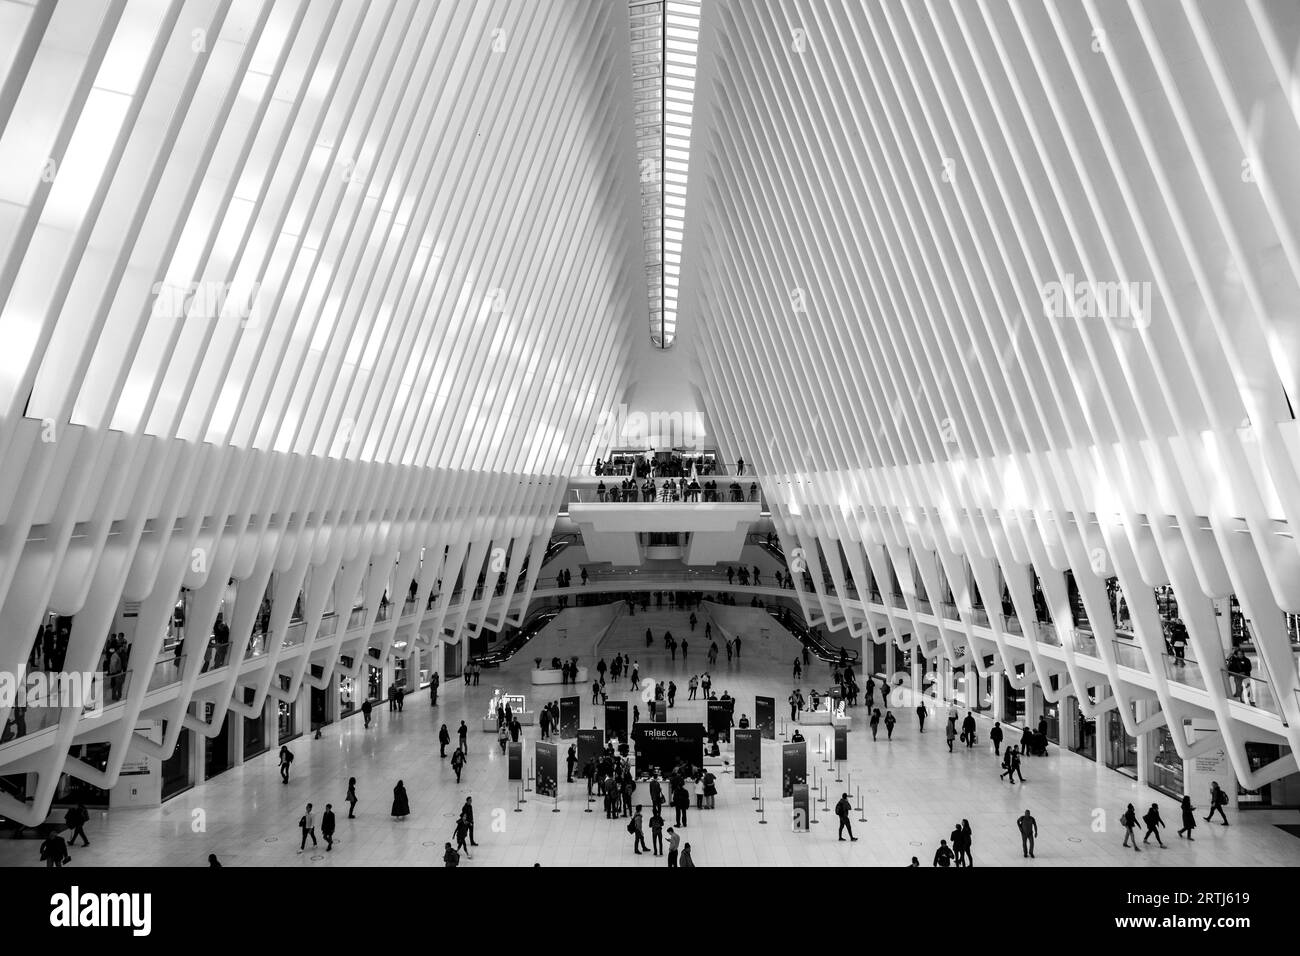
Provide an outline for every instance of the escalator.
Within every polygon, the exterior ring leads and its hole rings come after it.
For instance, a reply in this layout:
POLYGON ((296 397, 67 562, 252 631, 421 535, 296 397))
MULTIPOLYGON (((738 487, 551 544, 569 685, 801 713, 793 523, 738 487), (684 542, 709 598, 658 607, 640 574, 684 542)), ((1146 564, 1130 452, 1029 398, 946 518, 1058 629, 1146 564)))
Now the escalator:
MULTIPOLYGON (((571 545, 581 542, 581 536, 576 533, 567 533, 555 536, 549 541, 542 560, 542 567, 549 563, 571 545)), ((516 588, 522 588, 526 582, 529 563, 531 555, 526 555, 524 559, 517 581, 516 588)))
POLYGON ((470 661, 485 667, 497 667, 509 660, 559 614, 561 608, 558 604, 547 604, 534 609, 519 627, 512 630, 510 634, 489 651, 478 653, 471 653, 470 661))
POLYGON ((856 649, 830 643, 818 631, 807 626, 800 612, 783 605, 767 605, 766 610, 807 649, 812 656, 825 663, 832 664, 844 660, 855 665, 859 662, 860 652, 856 649))

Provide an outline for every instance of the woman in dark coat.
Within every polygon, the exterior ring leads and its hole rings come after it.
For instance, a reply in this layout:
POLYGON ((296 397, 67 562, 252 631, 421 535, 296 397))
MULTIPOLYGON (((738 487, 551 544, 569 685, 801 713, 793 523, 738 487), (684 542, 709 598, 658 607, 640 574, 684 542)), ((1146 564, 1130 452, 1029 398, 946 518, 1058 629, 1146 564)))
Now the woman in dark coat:
POLYGON ((399 781, 393 792, 393 796, 392 815, 400 819, 404 818, 410 813, 408 797, 403 782, 399 781))
POLYGON ((1181 806, 1182 818, 1183 827, 1176 832, 1181 838, 1186 832, 1186 836, 1189 841, 1195 840, 1192 835, 1192 830, 1196 827, 1195 810, 1191 803, 1190 796, 1184 796, 1181 806))

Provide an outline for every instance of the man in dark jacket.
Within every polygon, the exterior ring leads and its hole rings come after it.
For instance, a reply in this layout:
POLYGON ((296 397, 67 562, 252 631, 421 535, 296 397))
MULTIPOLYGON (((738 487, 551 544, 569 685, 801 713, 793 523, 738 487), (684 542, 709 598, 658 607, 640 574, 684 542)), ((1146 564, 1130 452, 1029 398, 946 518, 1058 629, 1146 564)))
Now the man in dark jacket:
POLYGON ((69 845, 74 845, 78 836, 84 841, 82 846, 88 846, 89 842, 84 831, 84 826, 90 819, 89 814, 84 805, 79 804, 74 808, 70 808, 65 815, 65 822, 72 832, 68 840, 69 845))
POLYGON ((444 867, 453 868, 459 866, 459 853, 453 848, 451 842, 445 843, 444 860, 444 867))
POLYGON ((47 868, 60 868, 70 861, 67 844, 63 838, 57 831, 49 835, 40 847, 40 859, 45 861, 47 868))
POLYGON ((851 804, 846 793, 844 792, 834 808, 839 821, 838 841, 844 841, 843 833, 847 828, 851 842, 855 842, 859 839, 853 834, 850 818, 851 804))
POLYGON ((327 845, 327 852, 332 851, 333 840, 336 824, 335 815, 332 810, 332 804, 327 804, 321 820, 321 833, 325 840, 327 845))

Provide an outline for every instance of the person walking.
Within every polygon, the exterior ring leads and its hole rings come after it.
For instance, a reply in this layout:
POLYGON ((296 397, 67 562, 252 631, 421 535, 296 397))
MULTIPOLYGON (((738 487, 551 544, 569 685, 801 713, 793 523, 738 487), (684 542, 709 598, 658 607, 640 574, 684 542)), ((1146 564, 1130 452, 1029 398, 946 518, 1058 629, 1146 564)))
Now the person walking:
POLYGON ((1136 829, 1138 825, 1138 819, 1133 804, 1129 803, 1121 817, 1121 823, 1125 833, 1123 845, 1126 849, 1130 844, 1130 838, 1135 852, 1141 852, 1136 834, 1136 829))
MULTIPOLYGON (((498 728, 498 739, 500 751, 503 755, 506 753, 508 743, 510 739, 509 730, 503 722, 498 728)), ((542 736, 545 737, 545 732, 542 736)))
POLYGON ((790 707, 790 722, 792 723, 797 720, 798 706, 798 688, 789 696, 788 700, 790 707))
POLYGON ((1013 747, 1011 753, 1011 760, 1008 773, 1008 782, 1014 784, 1016 776, 1019 775, 1022 785, 1025 781, 1021 767, 1021 754, 1018 748, 1013 747))
POLYGON ((844 833, 847 828, 850 841, 856 842, 858 838, 853 833, 850 817, 852 807, 847 793, 842 793, 841 797, 835 806, 835 812, 839 821, 838 840, 844 842, 844 833))
POLYGON ((356 777, 350 777, 348 783, 345 801, 349 806, 348 820, 355 817, 354 810, 358 800, 355 789, 356 785, 356 777))
POLYGON ((916 711, 918 718, 920 733, 924 733, 924 726, 927 715, 927 711, 923 702, 917 706, 916 711))
POLYGON ((315 829, 316 826, 312 803, 308 803, 304 813, 300 819, 299 824, 301 832, 301 840, 299 854, 304 852, 307 839, 310 835, 314 847, 318 846, 315 829))
POLYGON ((1017 819, 1017 824, 1022 840, 1022 850, 1025 858, 1034 858, 1034 845, 1038 830, 1036 821, 1032 816, 1030 810, 1026 809, 1023 815, 1017 819))
POLYGON ((665 822, 658 806, 657 805, 652 808, 652 813, 649 822, 652 835, 652 855, 663 855, 664 851, 663 844, 663 830, 665 822))
POLYGON ((223 867, 215 853, 210 853, 208 859, 209 868, 220 868, 223 867))
POLYGON ((1190 841, 1194 841, 1192 834, 1192 830, 1196 827, 1195 808, 1191 802, 1190 796, 1185 795, 1182 800, 1181 806, 1182 822, 1182 827, 1176 832, 1181 838, 1186 832, 1186 838, 1190 841))
POLYGON ((403 781, 399 780, 393 791, 393 801, 391 815, 400 820, 404 818, 410 814, 409 802, 403 781))
POLYGON ((575 744, 569 746, 566 757, 567 775, 567 782, 572 784, 574 769, 577 761, 576 748, 575 744))
POLYGON ((458 818, 454 828, 455 849, 459 851, 463 850, 466 859, 473 859, 466 841, 470 829, 470 825, 463 814, 458 818))
POLYGON ((77 806, 69 809, 65 815, 65 823, 72 832, 67 841, 70 846, 76 846, 75 841, 79 835, 83 841, 83 846, 89 846, 89 841, 84 830, 84 825, 89 821, 90 817, 88 812, 83 804, 78 804, 77 806))
POLYGON ((667 866, 670 868, 677 868, 678 864, 680 837, 672 826, 667 828, 668 840, 667 866))
POLYGON ((648 852, 649 848, 644 841, 643 805, 637 805, 628 827, 629 832, 634 836, 634 855, 641 855, 644 850, 648 852))
POLYGON ((459 854, 448 841, 445 845, 444 856, 443 854, 444 867, 449 868, 459 867, 459 854))
POLYGON ((874 743, 877 739, 878 731, 881 720, 881 713, 879 709, 875 709, 871 714, 870 723, 870 727, 874 743))
POLYGON ((1152 835, 1156 837, 1158 845, 1163 848, 1165 845, 1162 840, 1158 829, 1165 826, 1160 814, 1158 804, 1152 803, 1151 807, 1147 811, 1143 818, 1146 828, 1146 832, 1143 838, 1143 844, 1147 843, 1152 835))
POLYGON ((451 760, 451 764, 456 777, 457 784, 461 783, 461 775, 465 761, 464 752, 458 747, 453 753, 451 760))
POLYGON ((971 851, 973 834, 969 823, 967 819, 963 818, 960 829, 961 835, 961 851, 959 858, 964 854, 965 860, 965 864, 968 868, 973 866, 973 856, 971 851))
POLYGON ((799 659, 797 658, 793 661, 792 678, 795 682, 801 680, 802 670, 802 665, 799 659))
POLYGON ((1210 822, 1216 812, 1220 815, 1223 827, 1229 825, 1223 808, 1228 804, 1229 799, 1227 794, 1216 781, 1211 783, 1210 797, 1211 809, 1204 822, 1210 822))
POLYGON ((474 812, 472 804, 472 797, 467 797, 461 811, 461 816, 466 820, 468 831, 469 846, 478 846, 475 840, 474 833, 474 812))
POLYGON ((369 728, 371 722, 371 718, 373 707, 369 699, 368 699, 363 702, 361 709, 363 717, 363 730, 369 728))
POLYGON ((334 841, 333 835, 336 828, 336 820, 334 812, 332 810, 332 804, 327 804, 321 820, 321 834, 325 840, 327 845, 327 852, 331 851, 334 841))
POLYGON ((680 643, 680 647, 682 655, 682 659, 683 663, 686 663, 689 644, 687 639, 683 638, 680 643))
POLYGON ((969 710, 967 715, 963 721, 962 726, 962 738, 968 750, 972 748, 975 742, 976 732, 976 722, 972 714, 969 710))
POLYGON ((44 860, 47 868, 61 868, 71 860, 66 842, 58 831, 49 834, 41 843, 39 849, 40 860, 44 860))
POLYGON ((1000 755, 1001 751, 1000 749, 1004 734, 999 721, 995 723, 994 727, 990 730, 990 738, 993 743, 995 750, 995 755, 1000 755))
POLYGON ((436 706, 440 679, 439 674, 435 671, 431 677, 430 688, 431 706, 436 706))
POLYGON ((440 759, 446 759, 446 748, 450 742, 450 734, 445 723, 441 725, 438 737, 440 748, 440 759))
POLYGON ((279 768, 283 783, 287 785, 289 781, 289 776, 290 766, 294 758, 293 754, 287 747, 282 745, 279 754, 279 768))
MULTIPOLYGON (((887 739, 892 741, 892 735, 894 727, 896 723, 896 719, 892 711, 891 711, 885 715, 884 721, 887 733, 887 739)), ((879 713, 878 709, 875 713, 879 713)))
POLYGON ((954 741, 957 735, 955 720, 950 718, 947 722, 945 733, 947 745, 949 752, 953 752, 953 747, 954 741))
POLYGON ((466 723, 462 720, 458 729, 459 747, 463 754, 467 754, 468 750, 467 745, 467 741, 468 729, 466 723))

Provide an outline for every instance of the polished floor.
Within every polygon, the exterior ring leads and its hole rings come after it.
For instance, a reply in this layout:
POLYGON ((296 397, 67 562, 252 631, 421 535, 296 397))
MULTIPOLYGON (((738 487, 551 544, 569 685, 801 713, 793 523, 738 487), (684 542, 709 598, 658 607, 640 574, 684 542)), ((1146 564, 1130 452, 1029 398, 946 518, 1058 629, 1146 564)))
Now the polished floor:
MULTIPOLYGON (((476 728, 495 687, 527 694, 532 702, 559 697, 559 687, 535 688, 527 684, 532 655, 498 671, 487 671, 477 688, 455 679, 444 686, 436 709, 425 692, 408 698, 402 714, 379 707, 368 731, 358 715, 324 729, 323 740, 297 739, 291 782, 281 784, 273 751, 171 800, 160 809, 91 814, 89 848, 73 848, 73 866, 142 865, 202 866, 212 851, 227 865, 299 866, 440 865, 442 850, 466 796, 474 797, 477 842, 468 866, 592 865, 663 866, 663 858, 634 855, 624 821, 607 821, 596 805, 586 814, 585 783, 562 784, 559 804, 527 792, 522 805, 493 737, 476 728), (336 848, 299 851, 298 819, 306 802, 340 808, 336 848), (469 763, 458 787, 448 761, 439 760, 436 733, 443 722, 453 733, 462 718, 471 726, 469 763), (412 814, 402 822, 389 816, 392 786, 401 778, 409 792, 412 814), (348 776, 358 777, 357 818, 348 821, 343 798, 348 776)), ((717 810, 691 813, 683 834, 698 866, 905 865, 915 855, 928 867, 937 845, 963 817, 971 822, 976 866, 1300 866, 1300 840, 1273 825, 1298 822, 1296 812, 1229 812, 1232 827, 1201 824, 1191 845, 1177 837, 1176 802, 1068 752, 1025 762, 1026 784, 1003 784, 982 721, 979 747, 948 754, 939 723, 918 735, 914 713, 902 714, 892 742, 872 741, 859 706, 841 774, 817 755, 819 728, 808 728, 809 764, 827 784, 831 807, 844 789, 861 796, 866 823, 852 813, 858 843, 838 842, 833 813, 818 806, 818 822, 808 833, 791 830, 789 801, 781 801, 776 783, 781 740, 763 742, 765 813, 757 813, 754 783, 720 775, 717 810), (1143 809, 1154 801, 1162 805, 1168 849, 1125 850, 1116 819, 1128 801, 1143 809), (1028 807, 1039 822, 1036 860, 1024 860, 1014 821, 1028 807)), ((703 721, 704 703, 686 701, 685 681, 703 667, 703 634, 691 634, 684 614, 664 610, 621 618, 599 649, 607 659, 622 650, 638 659, 642 676, 676 680, 683 689, 672 717, 703 721), (693 638, 689 663, 669 661, 661 643, 646 651, 645 627, 693 638)), ((775 695, 784 718, 794 646, 763 648, 749 640, 743 659, 712 668, 715 691, 728 690, 752 718, 755 694, 775 695)), ((38 865, 36 840, 0 840, 0 866, 38 865)), ((814 666, 805 675, 802 687, 830 683, 825 668, 814 666)), ((582 694, 583 726, 591 726, 590 693, 582 694)), ((625 681, 609 690, 638 702, 625 681)), ((527 729, 526 758, 537 731, 527 729)))

